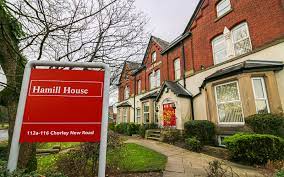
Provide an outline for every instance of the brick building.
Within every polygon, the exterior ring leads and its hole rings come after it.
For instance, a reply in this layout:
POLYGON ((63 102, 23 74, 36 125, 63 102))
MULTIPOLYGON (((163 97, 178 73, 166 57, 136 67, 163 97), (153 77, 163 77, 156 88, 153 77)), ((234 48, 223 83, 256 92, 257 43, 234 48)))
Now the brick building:
POLYGON ((192 120, 209 120, 217 124, 220 141, 223 137, 233 133, 244 126, 244 118, 253 114, 266 112, 277 113, 283 112, 284 106, 284 73, 283 69, 284 55, 284 0, 259 1, 247 0, 242 1, 236 0, 201 0, 182 35, 170 43, 156 37, 151 36, 143 61, 140 65, 135 65, 135 69, 129 74, 129 80, 125 79, 126 70, 122 74, 119 86, 119 93, 118 119, 122 122, 149 123, 156 123, 161 126, 165 126, 164 116, 166 111, 171 111, 174 115, 167 124, 181 130, 185 121, 192 120), (130 95, 128 98, 122 96, 128 86, 130 95))

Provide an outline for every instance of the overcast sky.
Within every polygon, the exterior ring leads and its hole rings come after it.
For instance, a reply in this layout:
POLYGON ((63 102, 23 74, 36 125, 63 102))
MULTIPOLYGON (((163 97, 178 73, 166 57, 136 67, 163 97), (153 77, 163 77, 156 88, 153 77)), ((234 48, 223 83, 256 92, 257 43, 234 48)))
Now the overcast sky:
POLYGON ((144 12, 150 19, 147 29, 154 35, 170 42, 181 34, 185 28, 199 0, 136 0, 136 7, 140 10, 144 12))

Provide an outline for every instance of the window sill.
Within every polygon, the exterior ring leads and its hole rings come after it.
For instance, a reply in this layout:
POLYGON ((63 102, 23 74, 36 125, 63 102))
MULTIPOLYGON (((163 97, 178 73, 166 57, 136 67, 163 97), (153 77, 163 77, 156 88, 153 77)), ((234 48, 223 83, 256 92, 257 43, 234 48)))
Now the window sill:
POLYGON ((221 16, 216 18, 214 21, 215 22, 219 21, 221 19, 226 16, 233 11, 232 7, 230 10, 221 16))

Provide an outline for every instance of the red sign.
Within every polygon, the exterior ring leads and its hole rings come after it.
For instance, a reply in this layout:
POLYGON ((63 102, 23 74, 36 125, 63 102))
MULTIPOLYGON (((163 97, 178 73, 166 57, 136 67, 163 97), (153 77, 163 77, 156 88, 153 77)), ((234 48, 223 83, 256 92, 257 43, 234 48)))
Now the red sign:
POLYGON ((100 132, 101 128, 103 95, 104 75, 104 71, 86 70, 69 70, 47 69, 32 69, 31 73, 28 93, 26 101, 25 109, 21 133, 20 142, 100 142, 100 132))

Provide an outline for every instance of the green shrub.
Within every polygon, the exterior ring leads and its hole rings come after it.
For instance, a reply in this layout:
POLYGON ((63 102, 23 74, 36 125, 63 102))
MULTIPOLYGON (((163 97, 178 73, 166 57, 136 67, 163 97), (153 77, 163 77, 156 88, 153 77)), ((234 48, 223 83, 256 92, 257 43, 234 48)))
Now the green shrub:
POLYGON ((192 120, 194 121, 189 121, 184 124, 184 134, 186 138, 190 138, 195 137, 203 144, 210 144, 214 143, 215 131, 215 127, 213 123, 209 121, 205 120, 192 120))
POLYGON ((196 152, 200 152, 202 148, 202 145, 200 141, 194 137, 192 138, 188 138, 185 140, 186 146, 189 150, 196 152))
POLYGON ((109 129, 110 130, 115 131, 115 128, 116 124, 114 123, 109 123, 108 127, 109 129))
POLYGON ((139 133, 139 129, 140 125, 132 123, 130 123, 129 125, 128 123, 127 130, 127 134, 128 136, 132 136, 134 134, 138 134, 139 133))
POLYGON ((128 124, 126 123, 119 123, 121 124, 117 124, 115 127, 115 132, 122 134, 127 134, 127 128, 128 124))
POLYGON ((247 117, 245 120, 248 125, 255 133, 262 134, 271 134, 277 136, 284 137, 284 117, 283 115, 265 114, 257 114, 247 117))
POLYGON ((251 134, 236 134, 236 135, 228 137, 225 138, 225 143, 230 153, 230 155, 233 160, 240 161, 251 164, 263 164, 267 163, 268 160, 283 160, 284 158, 284 140, 281 138, 273 135, 251 134))
POLYGON ((158 127, 158 125, 154 124, 143 124, 139 126, 139 131, 138 131, 140 136, 143 138, 145 138, 145 136, 146 130, 151 129, 157 129, 158 127))
POLYGON ((162 141, 168 143, 172 144, 178 141, 179 139, 180 141, 181 134, 179 130, 173 129, 166 129, 162 131, 161 134, 162 141))

